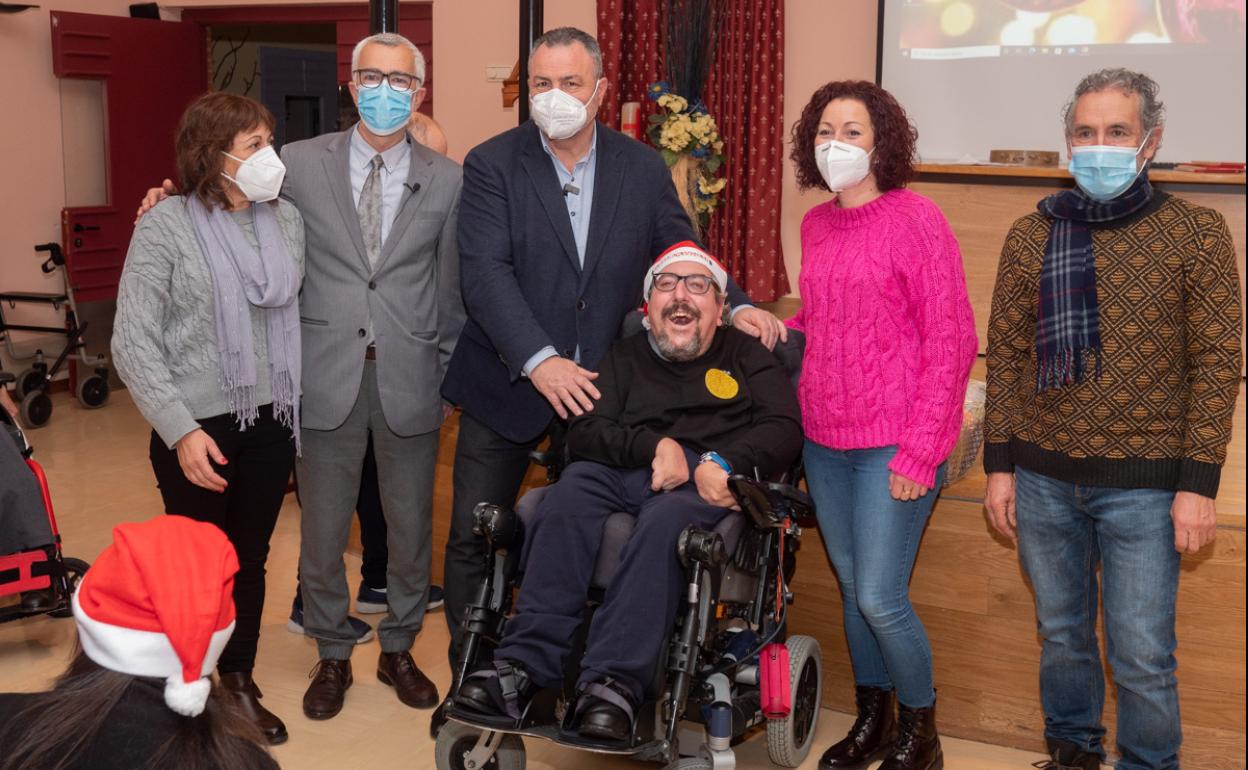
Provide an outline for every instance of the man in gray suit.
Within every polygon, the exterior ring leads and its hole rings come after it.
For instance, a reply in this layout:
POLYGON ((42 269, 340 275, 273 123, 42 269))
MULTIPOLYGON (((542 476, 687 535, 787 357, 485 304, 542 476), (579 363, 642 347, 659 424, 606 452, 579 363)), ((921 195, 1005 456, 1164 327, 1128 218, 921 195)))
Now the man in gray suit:
POLYGON ((456 226, 462 175, 459 165, 406 138, 407 119, 424 97, 424 60, 418 49, 402 36, 382 33, 362 40, 353 52, 351 90, 362 119, 353 129, 287 145, 281 155, 288 168, 283 194, 302 212, 306 226, 307 268, 300 305, 304 357, 302 454, 297 469, 303 507, 300 566, 306 631, 317 640, 320 660, 303 702, 306 717, 325 720, 339 713, 352 680, 349 658, 357 638, 348 621, 349 595, 343 561, 368 438, 372 437, 388 531, 388 614, 377 629, 382 649, 377 678, 394 687, 402 703, 419 709, 437 705, 436 688, 414 664, 409 652, 424 618, 431 564, 433 479, 443 407, 438 388, 465 318, 460 294, 456 226))

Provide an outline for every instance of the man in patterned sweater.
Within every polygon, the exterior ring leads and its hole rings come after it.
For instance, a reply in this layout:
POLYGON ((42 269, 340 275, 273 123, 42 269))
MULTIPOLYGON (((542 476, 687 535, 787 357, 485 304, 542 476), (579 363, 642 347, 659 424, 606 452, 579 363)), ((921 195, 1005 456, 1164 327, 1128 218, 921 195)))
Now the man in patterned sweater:
POLYGON ((1064 114, 1071 171, 1079 188, 1051 196, 1011 227, 1002 253, 989 321, 985 461, 988 480, 985 504, 994 528, 1018 542, 1020 560, 1035 590, 1039 630, 1043 640, 1040 678, 1051 768, 1099 768, 1102 759, 1104 679, 1095 631, 1099 561, 1108 657, 1118 689, 1118 769, 1177 768, 1181 734, 1175 671, 1175 609, 1181 553, 1194 553, 1215 540, 1215 501, 1239 385, 1241 310, 1234 246, 1222 215, 1150 187, 1146 171, 1162 140, 1164 110, 1154 80, 1119 68, 1095 73, 1082 80, 1064 114))

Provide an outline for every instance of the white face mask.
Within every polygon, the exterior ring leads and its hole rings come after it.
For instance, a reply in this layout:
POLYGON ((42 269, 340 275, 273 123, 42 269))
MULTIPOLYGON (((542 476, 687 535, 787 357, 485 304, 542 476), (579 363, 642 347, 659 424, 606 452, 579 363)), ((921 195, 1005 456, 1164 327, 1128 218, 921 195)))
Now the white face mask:
POLYGON ((831 191, 840 192, 857 184, 867 177, 870 172, 870 156, 874 149, 868 152, 857 146, 833 140, 815 147, 815 161, 823 179, 831 191))
POLYGON ((240 166, 233 177, 223 171, 222 175, 236 184, 246 197, 253 202, 268 202, 278 197, 283 183, 286 168, 270 144, 258 150, 246 159, 240 159, 226 152, 221 153, 232 159, 240 162, 240 166))
MULTIPOLYGON (((587 103, 583 103, 574 96, 556 88, 531 97, 531 117, 545 135, 552 140, 566 139, 574 135, 584 127, 588 121, 587 103)), ((602 79, 598 79, 588 102, 592 102, 596 95, 602 79)))

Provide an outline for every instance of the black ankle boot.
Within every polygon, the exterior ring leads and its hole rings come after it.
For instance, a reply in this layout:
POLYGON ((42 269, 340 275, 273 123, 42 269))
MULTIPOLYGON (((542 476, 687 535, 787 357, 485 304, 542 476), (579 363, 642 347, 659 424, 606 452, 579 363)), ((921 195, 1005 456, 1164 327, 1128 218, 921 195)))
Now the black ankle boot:
POLYGON ((830 747, 823 755, 819 763, 820 770, 850 770, 864 767, 887 752, 895 738, 896 724, 894 713, 894 691, 870 687, 856 687, 856 697, 858 714, 857 719, 844 739, 830 747))
POLYGON ((1034 763, 1033 767, 1039 770, 1098 770, 1101 766, 1101 758, 1099 754, 1085 751, 1078 745, 1070 742, 1047 738, 1046 742, 1050 758, 1034 763))
POLYGON ((911 708, 899 703, 898 734, 890 754, 881 765, 879 770, 941 770, 943 766, 943 756, 936 728, 934 711, 935 705, 924 708, 911 708))
POLYGON ((288 738, 287 730, 281 719, 265 708, 259 701, 262 695, 252 678, 251 672, 219 673, 219 680, 222 687, 231 697, 238 713, 257 727, 269 745, 277 745, 285 742, 288 738))

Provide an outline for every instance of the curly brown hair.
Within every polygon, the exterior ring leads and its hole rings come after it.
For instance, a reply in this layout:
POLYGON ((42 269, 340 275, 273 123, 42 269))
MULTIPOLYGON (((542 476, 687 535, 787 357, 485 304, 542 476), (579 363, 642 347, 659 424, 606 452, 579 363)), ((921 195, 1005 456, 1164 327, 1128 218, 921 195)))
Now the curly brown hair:
POLYGON ((221 175, 226 157, 221 153, 230 151, 237 134, 263 124, 271 133, 275 126, 275 119, 269 109, 255 100, 242 96, 221 92, 210 92, 196 99, 182 115, 175 140, 176 162, 181 189, 185 195, 193 193, 207 206, 217 205, 228 209, 231 205, 227 192, 228 180, 221 175))
POLYGON ((889 92, 868 81, 836 81, 825 84, 815 92, 791 131, 792 149, 789 157, 794 162, 799 189, 827 189, 815 160, 814 144, 824 109, 834 99, 854 99, 862 103, 868 111, 875 137, 875 148, 872 158, 872 167, 878 188, 882 192, 904 186, 913 179, 918 133, 901 106, 889 92))

